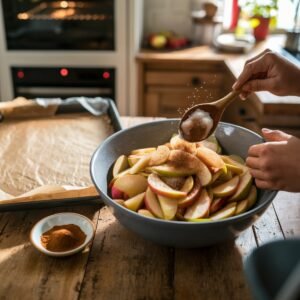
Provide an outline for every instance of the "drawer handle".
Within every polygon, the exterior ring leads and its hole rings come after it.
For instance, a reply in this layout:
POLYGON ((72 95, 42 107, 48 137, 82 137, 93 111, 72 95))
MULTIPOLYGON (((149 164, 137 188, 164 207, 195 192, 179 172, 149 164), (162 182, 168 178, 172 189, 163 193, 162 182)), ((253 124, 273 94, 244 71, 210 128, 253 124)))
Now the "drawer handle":
POLYGON ((198 77, 194 76, 196 77, 192 77, 191 82, 192 86, 199 86, 201 83, 201 81, 198 77))

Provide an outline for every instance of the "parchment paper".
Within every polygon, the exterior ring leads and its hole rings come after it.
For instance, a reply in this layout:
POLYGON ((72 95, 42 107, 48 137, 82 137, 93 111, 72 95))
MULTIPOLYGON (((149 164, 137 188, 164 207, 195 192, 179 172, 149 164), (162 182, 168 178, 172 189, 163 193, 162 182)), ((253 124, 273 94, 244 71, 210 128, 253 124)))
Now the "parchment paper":
POLYGON ((0 203, 23 202, 45 199, 57 199, 73 197, 92 196, 97 194, 90 179, 89 168, 90 159, 97 146, 108 136, 114 132, 108 116, 95 117, 87 113, 81 114, 69 114, 29 119, 8 119, 0 124, 0 203))

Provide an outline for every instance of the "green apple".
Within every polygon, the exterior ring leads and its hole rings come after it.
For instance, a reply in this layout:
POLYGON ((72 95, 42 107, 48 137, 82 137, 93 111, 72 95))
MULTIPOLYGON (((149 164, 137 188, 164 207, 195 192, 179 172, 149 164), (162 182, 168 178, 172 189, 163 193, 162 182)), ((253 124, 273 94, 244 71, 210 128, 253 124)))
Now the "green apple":
POLYGON ((235 214, 237 204, 236 202, 232 202, 230 203, 229 203, 223 208, 210 216, 211 220, 216 221, 216 220, 220 220, 231 217, 232 216, 235 214))
POLYGON ((233 195, 228 199, 228 202, 235 202, 246 198, 248 195, 250 191, 252 183, 252 177, 249 172, 250 171, 246 171, 244 174, 240 175, 240 180, 237 189, 233 195))
POLYGON ((211 169, 215 172, 216 172, 219 170, 224 170, 225 174, 226 172, 226 166, 224 162, 218 154, 212 150, 204 147, 198 147, 197 150, 196 156, 201 160, 211 169))
POLYGON ((226 182, 217 186, 212 189, 212 194, 213 192, 214 197, 227 197, 233 195, 237 189, 239 184, 240 178, 239 176, 236 176, 226 182))
POLYGON ((164 35, 160 34, 153 34, 155 35, 151 36, 150 41, 149 40, 151 47, 158 49, 161 49, 165 47, 167 44, 167 39, 164 35))
POLYGON ((178 205, 177 201, 173 199, 158 195, 158 199, 164 216, 164 219, 169 220, 175 219, 174 218, 175 216, 177 211, 178 205))
POLYGON ((192 205, 188 207, 184 215, 184 218, 187 219, 194 219, 205 218, 207 217, 209 213, 209 209, 212 201, 207 192, 206 189, 202 189, 200 195, 192 205))
POLYGON ((137 195, 131 198, 130 198, 124 202, 124 206, 129 209, 133 211, 137 211, 143 204, 144 200, 145 192, 142 193, 137 195))
POLYGON ((149 188, 147 188, 144 201, 145 203, 146 208, 156 217, 162 219, 164 218, 164 216, 158 200, 157 197, 153 191, 149 188))
POLYGON ((159 195, 174 199, 179 199, 184 197, 188 194, 187 193, 182 191, 176 190, 172 188, 162 181, 157 174, 153 174, 153 173, 149 175, 148 180, 148 184, 152 191, 158 194, 159 195))
POLYGON ((187 207, 193 204, 199 196, 201 191, 201 186, 200 181, 198 177, 196 177, 194 181, 193 187, 191 191, 187 194, 187 196, 182 199, 179 199, 178 204, 178 205, 180 208, 185 207, 187 207))
POLYGON ((116 161, 113 168, 113 177, 115 177, 120 173, 129 167, 127 156, 123 155, 121 155, 116 161))
POLYGON ((170 152, 170 150, 167 146, 163 145, 157 147, 156 151, 152 152, 150 155, 149 167, 150 166, 152 166, 164 164, 166 162, 167 162, 170 152))
POLYGON ((147 183, 147 179, 141 175, 129 175, 129 174, 120 177, 116 179, 112 186, 111 190, 112 198, 115 199, 127 199, 135 196, 139 194, 144 192, 147 188, 148 184, 147 183))
POLYGON ((140 209, 136 212, 139 214, 147 217, 154 218, 156 217, 148 210, 146 209, 140 209))

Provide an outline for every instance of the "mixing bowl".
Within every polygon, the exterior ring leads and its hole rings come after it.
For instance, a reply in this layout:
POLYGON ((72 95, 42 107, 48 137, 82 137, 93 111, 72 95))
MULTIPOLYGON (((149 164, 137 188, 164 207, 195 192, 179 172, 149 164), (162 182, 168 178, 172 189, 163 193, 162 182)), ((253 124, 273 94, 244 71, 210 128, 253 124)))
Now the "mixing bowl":
MULTIPOLYGON (((127 155, 134 149, 157 146, 168 141, 172 135, 178 131, 179 119, 167 119, 143 124, 123 130, 114 134, 105 140, 94 153, 91 162, 91 177, 105 204, 112 208, 113 213, 120 223, 130 230, 144 238, 159 244, 176 247, 188 248, 208 246, 232 239, 236 238, 241 232, 253 224, 264 212, 271 203, 276 194, 276 191, 262 190, 258 190, 258 200, 252 209, 239 215, 222 220, 199 223, 175 221, 170 221, 145 217, 127 209, 112 200, 109 195, 108 190, 108 183, 112 177, 112 168, 113 164, 118 157, 123 154, 127 155)), ((215 134, 225 153, 238 155, 244 158, 247 156, 248 149, 251 145, 262 143, 263 139, 257 134, 247 129, 228 123, 220 123, 217 128, 215 134)))

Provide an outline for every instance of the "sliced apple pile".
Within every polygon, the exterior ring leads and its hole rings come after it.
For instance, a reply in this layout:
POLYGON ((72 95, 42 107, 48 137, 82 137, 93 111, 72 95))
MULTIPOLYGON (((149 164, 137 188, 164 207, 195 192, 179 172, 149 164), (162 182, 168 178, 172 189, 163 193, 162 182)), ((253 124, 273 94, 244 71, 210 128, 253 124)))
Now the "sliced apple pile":
POLYGON ((116 161, 112 169, 112 177, 108 185, 111 197, 120 205, 144 217, 191 222, 206 222, 219 220, 243 213, 252 208, 255 204, 257 197, 257 191, 249 171, 243 159, 235 155, 221 155, 222 149, 214 135, 199 143, 191 143, 181 139, 176 133, 170 140, 159 146, 132 150, 128 156, 122 154, 116 161))

